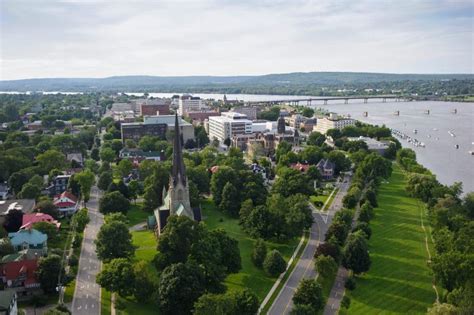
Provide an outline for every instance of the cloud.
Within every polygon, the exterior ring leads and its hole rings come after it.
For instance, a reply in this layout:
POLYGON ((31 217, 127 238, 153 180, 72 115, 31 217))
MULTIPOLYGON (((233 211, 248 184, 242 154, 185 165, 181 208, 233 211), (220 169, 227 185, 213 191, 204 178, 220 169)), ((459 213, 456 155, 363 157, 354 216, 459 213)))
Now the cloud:
POLYGON ((205 74, 220 75, 253 74, 300 71, 349 71, 446 73, 451 72, 473 72, 473 5, 471 1, 260 1, 207 0, 203 1, 110 1, 65 1, 3 0, 1 4, 0 23, 1 79, 10 79, 34 77, 98 77, 131 74, 170 75, 192 75, 205 74))

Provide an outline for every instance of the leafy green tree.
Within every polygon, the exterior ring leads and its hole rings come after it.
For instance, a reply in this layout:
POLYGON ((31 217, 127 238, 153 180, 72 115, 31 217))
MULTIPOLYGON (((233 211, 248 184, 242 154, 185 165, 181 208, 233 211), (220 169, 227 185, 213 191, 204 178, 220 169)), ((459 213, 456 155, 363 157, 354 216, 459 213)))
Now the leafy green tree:
POLYGON ((58 233, 57 229, 55 225, 48 222, 36 222, 32 224, 32 228, 37 230, 47 235, 48 239, 48 241, 53 242, 55 242, 58 238, 58 233))
POLYGON ((287 264, 278 250, 272 250, 272 251, 268 253, 264 261, 263 266, 265 271, 270 275, 274 277, 278 276, 280 274, 286 270, 287 264))
POLYGON ((82 196, 83 199, 85 203, 89 201, 90 197, 90 193, 91 189, 95 182, 95 175, 91 171, 87 169, 83 171, 75 174, 75 178, 78 183, 79 183, 82 196))
POLYGON ((144 151, 154 151, 155 149, 155 145, 156 139, 150 136, 143 136, 140 140, 138 144, 138 147, 144 151))
POLYGON ((276 233, 275 232, 274 222, 275 216, 268 210, 266 206, 256 206, 251 211, 243 225, 244 229, 251 235, 258 238, 268 239, 274 237, 276 233))
POLYGON ((116 258, 128 258, 134 255, 135 248, 132 243, 132 238, 127 226, 121 222, 114 221, 103 225, 100 229, 95 242, 97 255, 101 260, 106 262, 116 258))
POLYGON ((296 305, 310 305, 313 309, 317 311, 322 309, 324 305, 321 285, 314 279, 303 279, 300 283, 293 297, 293 303, 296 305))
POLYGON ((430 315, 458 315, 459 313, 459 309, 455 306, 451 304, 445 303, 439 303, 439 302, 434 304, 430 309, 429 307, 427 314, 430 315))
POLYGON ((474 271, 474 255, 462 253, 458 251, 453 250, 439 255, 435 255, 432 260, 432 269, 436 280, 438 281, 449 291, 462 286, 468 279, 472 279, 472 275, 474 271))
POLYGON ((251 258, 255 266, 260 267, 262 267, 267 254, 267 248, 264 241, 261 239, 257 239, 256 243, 255 243, 251 258))
POLYGON ((350 161, 345 155, 342 151, 331 151, 328 155, 328 159, 335 164, 335 173, 338 174, 342 171, 345 171, 349 169, 351 165, 350 161))
POLYGON ((106 171, 102 173, 101 173, 98 180, 97 187, 103 191, 106 191, 112 182, 113 180, 113 175, 111 171, 106 171))
POLYGON ((115 212, 120 212, 126 214, 130 208, 130 201, 126 198, 118 191, 114 191, 104 194, 99 201, 99 211, 104 214, 115 212))
POLYGON ((194 304, 205 291, 204 282, 204 276, 200 268, 193 264, 175 263, 165 268, 161 274, 159 282, 159 299, 160 311, 164 314, 178 314, 180 315, 189 314, 193 308, 194 304))
POLYGON ((77 231, 81 231, 80 232, 84 231, 84 230, 86 226, 90 221, 90 219, 88 215, 88 212, 86 208, 83 208, 73 215, 72 220, 72 224, 76 226, 77 231))
POLYGON ((106 215, 105 214, 104 220, 106 224, 110 223, 114 221, 123 222, 121 223, 128 224, 129 222, 129 220, 123 213, 119 212, 113 212, 106 215))
POLYGON ((258 298, 255 293, 248 289, 243 289, 245 290, 240 290, 233 293, 235 304, 235 314, 244 315, 253 315, 258 313, 259 306, 259 302, 258 298))
POLYGON ((111 163, 115 160, 116 156, 115 152, 112 148, 106 147, 105 147, 101 149, 100 154, 100 159, 103 161, 101 162, 111 163))
POLYGON ((361 231, 367 236, 367 240, 369 240, 372 234, 372 231, 368 223, 366 222, 359 222, 354 229, 353 232, 361 231))
POLYGON ((135 276, 133 290, 133 294, 137 300, 137 301, 141 302, 145 302, 149 301, 151 297, 155 290, 155 281, 154 277, 149 270, 147 262, 143 261, 139 261, 134 265, 133 270, 135 276))
POLYGON ((2 257, 6 255, 14 253, 15 251, 13 247, 9 238, 8 237, 4 237, 0 243, 0 257, 2 257))
POLYGON ((235 171, 231 168, 226 166, 220 166, 217 172, 212 175, 211 182, 211 191, 215 204, 220 205, 222 198, 222 193, 225 185, 229 182, 235 185, 237 181, 237 175, 235 171))
POLYGON ((316 269, 323 278, 326 278, 336 273, 338 266, 336 262, 331 256, 320 255, 316 258, 315 263, 316 269))
POLYGON ((370 267, 371 263, 370 257, 369 255, 367 241, 365 237, 363 232, 360 231, 350 234, 346 244, 343 251, 343 255, 342 264, 345 268, 350 269, 356 274, 368 271, 370 267))
POLYGON ((323 243, 320 243, 317 248, 314 257, 316 258, 322 255, 333 257, 334 261, 339 262, 339 260, 341 256, 341 250, 338 243, 337 239, 333 237, 333 238, 323 243))
POLYGON ((61 257, 55 254, 51 254, 46 257, 40 258, 38 263, 37 276, 43 290, 47 293, 52 293, 56 291, 56 287, 58 282, 58 274, 64 274, 64 269, 61 262, 61 257))
POLYGON ((193 314, 196 315, 209 315, 207 314, 219 315, 234 314, 235 302, 233 298, 228 294, 212 294, 208 293, 203 295, 195 302, 193 314))
POLYGON ((254 207, 253 203, 251 199, 246 199, 248 200, 243 201, 239 212, 239 224, 241 225, 245 225, 248 217, 252 211, 254 207))
POLYGON ((40 195, 41 191, 41 186, 37 186, 29 182, 24 185, 23 185, 22 189, 19 194, 19 197, 23 199, 35 199, 40 195))
POLYGON ((221 202, 220 202, 219 206, 220 210, 234 217, 237 217, 238 215, 239 210, 240 206, 239 194, 238 192, 232 183, 228 182, 229 183, 226 183, 222 192, 221 202))
POLYGON ((304 107, 301 112, 302 115, 309 118, 313 116, 314 114, 314 110, 312 108, 308 107, 304 107))
POLYGON ((133 166, 132 162, 128 159, 123 159, 118 163, 117 167, 122 177, 129 175, 133 167, 133 166))
POLYGON ((204 166, 198 166, 196 167, 190 167, 186 169, 186 173, 189 180, 190 180, 196 184, 199 191, 199 193, 208 193, 210 189, 210 179, 209 174, 207 170, 204 166))
POLYGON ((210 235, 215 238, 215 239, 219 245, 219 249, 222 257, 222 265, 225 266, 228 273, 237 273, 242 267, 240 252, 238 244, 238 241, 228 236, 226 232, 222 229, 218 229, 210 231, 210 235))
POLYGON ((156 191, 156 189, 152 186, 146 186, 145 189, 143 197, 144 201, 143 204, 143 208, 147 211, 151 211, 157 208, 160 204, 160 200, 161 200, 160 196, 156 191))
POLYGON ((305 175, 298 171, 290 168, 282 167, 278 172, 278 177, 273 186, 272 191, 286 197, 300 193, 300 194, 311 195, 313 192, 313 188, 311 183, 305 175))
POLYGON ((295 304, 293 308, 290 313, 290 315, 313 315, 317 313, 317 312, 311 305, 305 304, 295 304))
POLYGON ((136 180, 131 180, 129 183, 128 187, 129 193, 130 198, 135 201, 140 193, 141 188, 139 182, 136 180))
POLYGON ((308 146, 300 153, 301 159, 304 163, 315 164, 316 164, 323 158, 323 154, 322 150, 315 146, 308 146))
POLYGON ((275 153, 276 153, 276 161, 279 162, 282 156, 283 156, 291 152, 292 145, 289 143, 285 141, 283 141, 279 143, 275 153))
POLYGON ((195 221, 183 216, 170 216, 164 229, 158 240, 157 249, 159 253, 155 262, 160 270, 173 263, 186 262, 191 250, 192 245, 201 238, 204 233, 203 227, 195 221))
POLYGON ((121 297, 127 297, 133 293, 135 279, 135 275, 132 264, 128 259, 124 258, 116 258, 118 259, 113 259, 108 263, 104 264, 102 269, 97 276, 96 280, 99 285, 109 291, 118 293, 121 297))
POLYGON ((370 202, 367 201, 361 206, 359 216, 359 221, 369 223, 370 221, 374 216, 374 212, 373 208, 370 203, 370 202))
POLYGON ((56 150, 52 149, 40 154, 35 158, 38 162, 40 167, 47 173, 51 170, 55 168, 58 169, 62 169, 65 167, 66 163, 66 158, 64 154, 56 150))

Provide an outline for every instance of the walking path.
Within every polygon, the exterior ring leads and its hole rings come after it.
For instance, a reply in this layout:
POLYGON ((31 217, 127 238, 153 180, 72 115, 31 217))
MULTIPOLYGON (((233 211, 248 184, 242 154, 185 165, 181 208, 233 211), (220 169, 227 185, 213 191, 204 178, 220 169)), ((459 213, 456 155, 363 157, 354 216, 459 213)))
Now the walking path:
POLYGON ((103 223, 103 215, 98 212, 99 189, 94 186, 91 191, 91 196, 87 205, 90 221, 85 230, 78 267, 78 272, 76 280, 76 286, 72 304, 72 313, 75 315, 100 315, 101 304, 101 288, 96 282, 96 276, 101 268, 101 263, 98 258, 95 250, 96 248, 94 241, 100 228, 103 223))
POLYGON ((289 314, 293 306, 292 300, 295 292, 301 280, 308 278, 313 278, 317 277, 317 273, 314 267, 314 256, 316 249, 320 242, 324 241, 325 234, 334 214, 342 207, 342 199, 349 187, 349 178, 345 178, 340 185, 340 189, 333 200, 332 204, 327 211, 323 213, 319 211, 315 211, 312 206, 314 222, 311 228, 309 241, 294 269, 280 292, 270 308, 268 314, 275 315, 289 314))

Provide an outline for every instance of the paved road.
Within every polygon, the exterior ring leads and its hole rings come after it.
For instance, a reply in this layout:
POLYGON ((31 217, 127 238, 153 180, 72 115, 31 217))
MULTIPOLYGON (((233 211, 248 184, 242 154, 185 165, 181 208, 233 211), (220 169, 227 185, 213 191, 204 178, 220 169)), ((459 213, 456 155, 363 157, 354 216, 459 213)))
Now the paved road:
POLYGON ((87 205, 89 212, 90 222, 87 226, 84 232, 84 237, 79 261, 75 292, 72 304, 72 314, 96 315, 100 315, 100 286, 96 284, 96 276, 101 267, 101 263, 97 257, 95 250, 95 246, 94 241, 101 225, 103 224, 103 217, 98 211, 99 188, 93 186, 91 193, 91 197, 87 205))
POLYGON ((295 292, 301 280, 307 278, 314 278, 318 275, 314 267, 314 261, 313 259, 316 249, 320 242, 324 241, 325 234, 331 222, 334 215, 342 206, 342 199, 349 187, 349 178, 345 178, 343 182, 340 184, 340 188, 331 205, 327 212, 319 212, 313 211, 314 222, 311 228, 309 241, 295 267, 293 271, 271 307, 268 314, 273 315, 289 314, 293 306, 292 299, 295 292))
MULTIPOLYGON (((326 304, 324 310, 323 315, 334 315, 338 314, 345 291, 345 283, 349 275, 349 271, 340 265, 329 296, 326 304)), ((360 208, 358 205, 352 221, 352 228, 354 228, 357 222, 359 215, 360 208)))

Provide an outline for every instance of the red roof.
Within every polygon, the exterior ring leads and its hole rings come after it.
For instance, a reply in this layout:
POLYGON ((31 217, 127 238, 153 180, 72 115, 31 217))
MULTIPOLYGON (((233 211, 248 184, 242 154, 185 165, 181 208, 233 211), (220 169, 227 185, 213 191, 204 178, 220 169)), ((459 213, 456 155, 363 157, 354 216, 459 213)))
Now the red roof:
POLYGON ((34 259, 32 260, 28 260, 14 261, 3 264, 0 268, 0 271, 7 281, 9 280, 14 281, 19 277, 22 272, 26 273, 26 278, 25 285, 33 284, 38 282, 35 275, 38 267, 38 260, 34 259))
POLYGON ((65 191, 57 198, 67 198, 75 202, 77 202, 77 197, 71 193, 67 191, 65 191))
POLYGON ((290 165, 291 168, 302 172, 306 172, 309 168, 311 166, 308 164, 304 164, 297 162, 299 163, 294 163, 290 165))
POLYGON ((30 228, 34 223, 41 222, 47 222, 53 224, 55 224, 58 229, 60 227, 60 223, 58 221, 54 220, 54 218, 48 214, 46 214, 38 212, 39 213, 24 214, 23 216, 22 223, 22 227, 20 227, 20 229, 25 228, 30 228))

